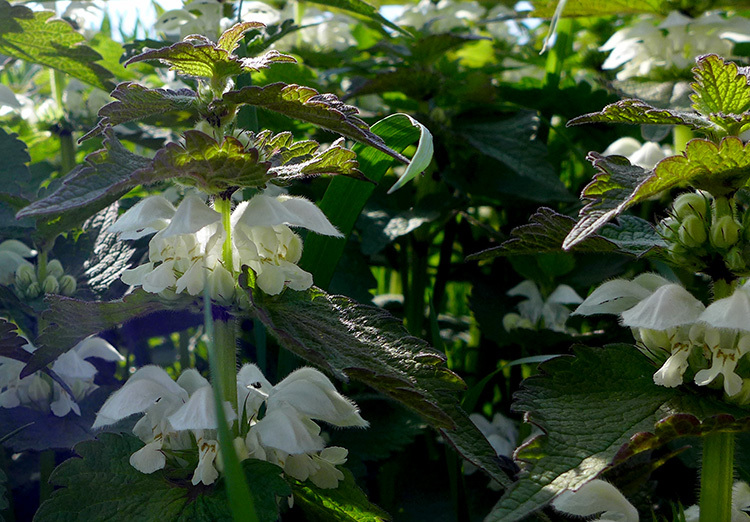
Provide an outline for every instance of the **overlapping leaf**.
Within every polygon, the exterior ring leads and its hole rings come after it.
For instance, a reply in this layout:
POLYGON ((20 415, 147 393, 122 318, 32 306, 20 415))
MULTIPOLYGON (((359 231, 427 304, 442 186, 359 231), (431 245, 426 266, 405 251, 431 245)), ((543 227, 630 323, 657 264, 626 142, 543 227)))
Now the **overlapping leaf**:
POLYGON ((0 317, 0 356, 20 360, 24 357, 28 357, 29 353, 22 348, 28 342, 18 334, 16 325, 0 317))
POLYGON ((74 30, 72 26, 63 20, 53 18, 56 13, 49 11, 34 11, 22 5, 12 5, 5 0, 0 0, 0 54, 50 67, 61 71, 88 84, 109 91, 112 87, 112 73, 103 67, 95 63, 102 59, 101 55, 86 45, 84 36, 74 30))
MULTIPOLYGON (((567 16, 596 16, 617 15, 641 13, 654 13, 665 14, 674 8, 674 4, 668 0, 567 0, 563 14, 567 16)), ((560 0, 534 0, 533 16, 540 17, 549 17, 553 15, 560 0)))
POLYGON ((748 76, 740 71, 735 63, 725 61, 717 55, 706 55, 699 58, 696 67, 692 70, 696 81, 692 85, 694 92, 691 96, 693 107, 697 112, 708 116, 715 123, 725 129, 729 135, 738 135, 743 125, 750 123, 750 87, 748 83, 748 76))
MULTIPOLYGON (((340 139, 335 142, 322 153, 310 154, 298 158, 291 157, 285 164, 270 168, 268 173, 280 180, 289 180, 326 174, 331 175, 341 175, 364 180, 368 179, 358 170, 358 163, 356 153, 344 147, 344 140, 340 139), (305 156, 313 156, 305 160, 305 156)), ((314 148, 317 149, 317 143, 314 148)))
MULTIPOLYGON (((225 484, 221 480, 210 488, 190 486, 189 482, 170 480, 162 469, 150 474, 144 474, 134 468, 129 462, 130 455, 142 447, 143 443, 136 437, 102 433, 98 440, 79 443, 75 450, 81 457, 68 459, 55 470, 49 480, 59 488, 40 508, 35 517, 39 522, 81 522, 95 520, 109 520, 113 522, 128 522, 134 520, 165 520, 186 522, 200 520, 232 520, 225 484)), ((249 459, 242 464, 255 500, 255 509, 260 522, 271 522, 279 519, 277 497, 285 498, 292 491, 281 475, 282 469, 265 461, 249 459)))
POLYGON ((667 125, 687 125, 696 130, 707 131, 720 130, 720 128, 707 117, 703 115, 691 112, 677 110, 656 108, 643 101, 635 99, 626 99, 607 105, 600 111, 587 114, 574 118, 567 123, 568 126, 590 123, 613 123, 667 125))
POLYGON ((502 484, 507 484, 508 480, 495 461, 494 450, 458 405, 456 393, 464 387, 464 382, 444 365, 445 357, 427 345, 423 340, 410 336, 400 322, 383 309, 358 304, 342 296, 332 296, 314 288, 304 292, 287 292, 279 297, 250 296, 255 298, 254 312, 281 345, 344 380, 354 378, 399 401, 423 417, 434 427, 466 458, 483 469, 502 484))
POLYGON ((630 345, 615 345, 602 348, 579 347, 575 357, 560 357, 542 364, 543 374, 526 380, 517 394, 514 408, 527 414, 528 419, 542 428, 546 435, 532 440, 519 450, 518 457, 528 462, 529 466, 505 494, 487 518, 488 522, 515 522, 544 506, 565 488, 576 488, 595 477, 606 468, 637 452, 647 450, 680 436, 704 433, 712 430, 739 429, 747 424, 747 412, 702 394, 693 394, 687 387, 669 388, 654 385, 652 377, 656 370, 645 357, 630 345), (730 423, 726 413, 733 416, 730 423))
POLYGON ((35 341, 37 348, 20 376, 26 376, 44 367, 88 336, 115 327, 132 319, 145 316, 158 311, 186 309, 193 305, 193 299, 186 297, 175 300, 167 300, 139 289, 122 299, 108 302, 88 302, 53 294, 46 297, 49 307, 42 316, 48 326, 35 341))
POLYGON ((109 94, 118 101, 112 102, 102 107, 98 114, 101 119, 93 129, 78 140, 83 141, 91 137, 101 134, 107 126, 113 126, 123 123, 177 110, 194 110, 196 105, 196 93, 190 89, 180 89, 176 91, 168 89, 150 89, 133 82, 122 82, 109 94))
POLYGON ((313 88, 292 84, 278 82, 263 87, 249 86, 225 93, 223 97, 223 102, 230 105, 239 105, 244 104, 260 107, 283 114, 292 118, 308 122, 343 136, 373 147, 407 164, 407 159, 387 146, 382 139, 371 131, 366 123, 358 117, 356 108, 345 104, 332 94, 321 94, 313 88))

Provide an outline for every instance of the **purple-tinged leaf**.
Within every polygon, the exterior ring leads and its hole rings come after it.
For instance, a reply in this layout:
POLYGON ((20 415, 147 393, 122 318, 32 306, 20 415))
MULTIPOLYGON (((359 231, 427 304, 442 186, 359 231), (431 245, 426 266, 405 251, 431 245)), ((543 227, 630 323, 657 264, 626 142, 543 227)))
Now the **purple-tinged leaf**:
POLYGON ((197 95, 190 89, 180 89, 176 91, 168 89, 150 89, 133 82, 122 82, 109 94, 117 100, 101 107, 98 113, 100 120, 95 127, 79 139, 80 142, 100 134, 104 131, 107 126, 113 126, 130 121, 143 119, 155 115, 174 111, 191 110, 195 112, 197 95))
POLYGON ((335 133, 373 147, 395 158, 404 163, 408 163, 408 159, 388 147, 382 139, 371 131, 366 123, 357 116, 358 111, 355 107, 347 105, 332 94, 321 94, 313 88, 278 82, 263 87, 255 86, 248 86, 238 90, 225 93, 222 100, 226 104, 234 106, 244 104, 260 107, 283 114, 292 118, 308 122, 335 133))
POLYGON ((268 169, 269 174, 273 174, 275 178, 284 181, 321 175, 341 175, 364 180, 368 179, 358 170, 358 163, 356 153, 344 147, 343 138, 335 142, 322 153, 317 153, 309 159, 301 162, 289 161, 297 158, 291 157, 286 164, 268 169))

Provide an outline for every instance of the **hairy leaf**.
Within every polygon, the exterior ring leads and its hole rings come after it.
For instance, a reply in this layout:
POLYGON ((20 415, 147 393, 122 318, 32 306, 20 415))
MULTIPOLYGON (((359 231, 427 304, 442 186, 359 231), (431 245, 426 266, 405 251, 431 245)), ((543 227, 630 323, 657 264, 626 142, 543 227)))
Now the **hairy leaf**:
POLYGON ((225 50, 230 54, 234 52, 240 44, 246 32, 252 29, 258 29, 266 27, 263 23, 257 22, 242 22, 234 25, 222 33, 219 38, 216 45, 219 48, 225 50))
POLYGON ((701 114, 709 116, 712 121, 725 128, 729 134, 738 134, 743 122, 750 123, 750 115, 740 116, 750 109, 750 88, 747 75, 740 73, 736 64, 725 61, 717 55, 706 55, 699 58, 696 66, 692 69, 696 80, 692 85, 694 93, 691 97, 694 109, 701 114))
POLYGON ((706 116, 691 112, 656 108, 643 101, 635 99, 625 99, 606 106, 600 111, 587 114, 574 118, 567 123, 568 126, 590 123, 614 123, 637 124, 670 125, 687 125, 696 130, 709 131, 721 130, 706 116))
POLYGON ((113 126, 123 123, 177 110, 190 110, 196 108, 196 93, 190 89, 180 89, 176 91, 168 89, 150 89, 133 82, 122 82, 109 94, 117 100, 101 107, 98 113, 100 120, 95 127, 79 139, 80 142, 100 134, 109 126, 113 126))
POLYGON ((309 481, 302 483, 296 480, 292 484, 295 504, 300 506, 304 510, 307 520, 323 522, 383 522, 391 520, 390 516, 377 506, 369 502, 366 495, 357 485, 350 471, 344 468, 340 468, 344 475, 344 480, 339 482, 338 487, 331 489, 320 489, 309 481))
POLYGON ((637 452, 653 448, 678 436, 702 433, 717 429, 737 429, 745 423, 747 412, 702 394, 691 394, 685 387, 669 388, 654 385, 652 377, 656 369, 637 349, 629 345, 614 345, 603 348, 579 347, 575 357, 560 357, 541 364, 543 374, 526 380, 517 394, 514 408, 525 413, 529 421, 539 426, 546 434, 530 441, 518 450, 518 458, 527 461, 529 466, 506 492, 487 518, 488 522, 514 522, 543 507, 566 488, 577 488, 610 466, 637 452), (731 426, 724 422, 726 413, 736 417, 731 426), (691 416, 690 422, 684 423, 684 417, 677 413, 691 416))
MULTIPOLYGON (((562 15, 567 16, 594 16, 617 15, 641 13, 655 13, 666 14, 672 8, 673 3, 666 0, 568 0, 562 15)), ((560 0, 542 0, 534 2, 534 9, 531 15, 537 17, 549 17, 553 15, 560 0)))
MULTIPOLYGON (((292 156, 285 160, 285 164, 270 168, 268 172, 276 178, 284 181, 326 174, 331 175, 341 175, 364 180, 368 179, 358 170, 357 154, 344 147, 343 138, 335 142, 322 153, 309 154, 305 156, 313 156, 305 161, 304 156, 296 158, 292 156)), ((311 153, 318 149, 316 143, 314 148, 311 153)))
POLYGON ((165 300, 156 295, 139 289, 120 300, 105 302, 87 302, 50 293, 46 298, 49 307, 43 314, 44 321, 48 325, 35 341, 37 348, 20 376, 24 377, 44 367, 88 336, 112 328, 135 318, 144 316, 158 311, 186 309, 192 305, 194 299, 185 297, 177 300, 165 300))
POLYGON ((101 60, 101 55, 86 45, 84 36, 74 30, 70 24, 62 20, 53 18, 56 13, 49 11, 39 11, 35 12, 24 6, 12 5, 5 0, 0 0, 0 54, 54 68, 95 87, 109 91, 112 87, 112 73, 94 62, 101 60))
MULTIPOLYGON (((383 309, 358 304, 345 297, 329 295, 318 289, 313 288, 305 292, 286 292, 277 298, 250 294, 255 300, 254 312, 281 345, 343 380, 354 378, 399 401, 422 416, 446 438, 464 457, 485 470, 502 484, 507 484, 508 480, 494 461, 495 453, 487 441, 459 407, 456 392, 464 388, 464 382, 444 365, 445 357, 427 345, 423 340, 410 336, 400 322, 383 309)), ((243 274, 241 284, 246 282, 243 274)))
MULTIPOLYGON (((232 520, 224 483, 220 480, 211 487, 193 486, 188 482, 169 480, 164 470, 145 475, 129 465, 129 456, 142 447, 143 443, 135 437, 103 433, 96 440, 79 443, 75 450, 81 457, 69 459, 55 469, 49 480, 59 488, 40 508, 35 517, 40 522, 107 520, 118 522, 137 520, 165 520, 185 522, 199 520, 232 520), (108 480, 100 480, 105 475, 108 480)), ((285 497, 292 492, 283 478, 279 467, 266 462, 249 459, 242 463, 248 478, 248 483, 256 500, 256 512, 261 522, 273 522, 279 517, 276 496, 285 497)))
POLYGON ((567 250, 596 232, 603 225, 637 201, 636 194, 640 186, 652 178, 652 171, 648 171, 638 166, 631 165, 627 159, 621 156, 610 156, 604 157, 597 153, 591 152, 587 158, 599 172, 595 176, 593 180, 582 190, 582 198, 591 200, 581 209, 579 220, 564 240, 562 248, 567 250))
POLYGON ((654 226, 647 221, 634 216, 626 215, 621 215, 618 219, 618 225, 608 224, 601 228, 599 233, 599 237, 606 239, 617 245, 619 252, 629 254, 638 257, 657 251, 666 247, 666 243, 656 230, 654 226))
POLYGON ((356 116, 358 112, 356 108, 345 104, 332 94, 320 94, 315 89, 294 84, 289 85, 279 82, 262 87, 250 86, 224 93, 223 102, 232 105, 240 105, 245 104, 260 107, 280 113, 295 119, 306 121, 335 133, 373 147, 407 164, 407 159, 387 146, 381 138, 370 130, 366 123, 356 116))

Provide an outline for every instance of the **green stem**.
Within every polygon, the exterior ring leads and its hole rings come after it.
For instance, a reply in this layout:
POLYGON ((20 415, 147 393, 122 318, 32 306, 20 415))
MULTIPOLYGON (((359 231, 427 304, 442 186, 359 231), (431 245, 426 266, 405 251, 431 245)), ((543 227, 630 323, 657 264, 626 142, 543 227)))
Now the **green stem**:
POLYGON ((178 342, 179 344, 179 359, 181 368, 181 372, 187 369, 192 367, 192 366, 189 348, 190 341, 190 337, 187 331, 184 330, 179 332, 178 342))
POLYGON ((61 159, 61 173, 66 174, 72 171, 76 164, 75 153, 75 145, 71 131, 62 128, 58 133, 58 138, 60 143, 61 159))
POLYGON ((235 411, 238 411, 237 406, 237 393, 236 389, 237 371, 236 344, 236 320, 230 317, 223 317, 214 320, 214 348, 216 359, 216 368, 212 368, 212 378, 214 386, 217 386, 221 392, 222 401, 229 401, 235 411))
POLYGON ((40 483, 40 493, 39 491, 40 504, 42 503, 50 497, 54 488, 49 482, 49 478, 55 467, 55 450, 46 450, 39 453, 40 483))
POLYGON ((700 522, 728 521, 732 519, 732 496, 733 474, 734 444, 734 433, 726 432, 710 433, 703 437, 703 454, 701 476, 700 501, 700 522))
MULTIPOLYGON (((297 0, 295 3, 294 22, 298 27, 302 26, 302 21, 304 17, 305 10, 305 6, 302 0, 297 0)), ((296 36, 296 45, 301 48, 303 45, 302 35, 300 31, 297 31, 296 36)))
POLYGON ((675 126, 673 130, 673 146, 675 154, 678 154, 685 151, 687 143, 694 138, 694 133, 690 127, 684 126, 675 126))
POLYGON ((424 326, 425 314, 425 291, 427 286, 428 278, 427 270, 428 266, 428 244, 411 238, 407 241, 409 258, 407 267, 410 273, 408 289, 405 296, 405 310, 406 328, 414 336, 421 337, 424 326))
POLYGON ((225 237, 222 249, 222 261, 226 270, 235 275, 234 271, 232 246, 231 227, 231 200, 229 195, 227 198, 220 196, 215 199, 214 204, 215 210, 221 214, 222 220, 222 225, 225 233, 225 237))

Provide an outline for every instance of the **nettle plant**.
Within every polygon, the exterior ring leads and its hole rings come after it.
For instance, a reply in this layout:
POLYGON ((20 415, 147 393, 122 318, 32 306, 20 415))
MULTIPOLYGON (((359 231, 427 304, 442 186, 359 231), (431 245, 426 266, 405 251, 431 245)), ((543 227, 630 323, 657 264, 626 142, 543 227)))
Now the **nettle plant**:
MULTIPOLYGON (((576 357, 558 357, 541 365, 542 375, 528 379, 516 396, 515 408, 544 430, 545 435, 527 442, 515 454, 528 465, 487 519, 492 520, 519 520, 550 502, 561 512, 583 515, 592 514, 630 504, 594 479, 602 473, 627 485, 642 514, 654 508, 627 474, 647 475, 663 461, 686 448, 669 444, 684 437, 701 437, 700 521, 738 520, 745 516, 733 502, 735 434, 746 431, 750 398, 750 365, 746 356, 750 349, 750 287, 745 281, 750 272, 750 215, 747 182, 750 177, 750 156, 741 135, 750 125, 750 71, 713 54, 699 57, 694 69, 690 110, 659 109, 631 98, 606 106, 603 110, 573 119, 569 124, 608 123, 681 126, 704 136, 688 140, 683 153, 660 160, 652 170, 633 165, 622 156, 603 156, 592 151, 588 157, 598 172, 581 194, 586 202, 577 221, 542 208, 529 224, 515 230, 513 238, 495 251, 504 255, 564 249, 582 252, 619 252, 671 265, 663 274, 645 273, 631 279, 614 279, 601 285, 573 312, 578 315, 613 314, 633 332, 634 344, 576 348, 576 357), (666 215, 654 225, 623 211, 672 189, 678 189, 666 215), (675 273, 694 283, 691 291, 678 281, 675 273), (593 503, 588 511, 583 506, 585 496, 593 503), (582 500, 576 502, 574 491, 580 489, 582 500), (619 225, 608 223, 619 217, 619 225)), ((633 506, 619 510, 620 520, 638 520, 633 506)))
MULTIPOLYGON (((274 385, 252 361, 237 367, 238 320, 249 319, 272 335, 279 345, 342 380, 356 379, 418 413, 456 450, 504 486, 510 483, 492 448, 459 405, 457 393, 465 387, 461 379, 444 365, 445 357, 408 332, 384 310, 359 304, 312 286, 317 266, 331 261, 320 252, 342 252, 336 241, 351 230, 372 182, 380 179, 394 160, 410 163, 400 152, 419 139, 421 144, 396 188, 418 173, 430 159, 428 132, 403 114, 386 118, 370 129, 351 106, 308 87, 282 83, 234 88, 238 75, 296 60, 275 50, 250 59, 235 55, 247 30, 263 25, 246 21, 229 28, 214 42, 196 34, 168 47, 144 50, 125 64, 155 59, 197 82, 197 90, 151 89, 133 82, 120 83, 110 94, 116 99, 99 110, 100 122, 82 140, 103 134, 103 149, 91 154, 44 197, 29 202, 25 196, 7 199, 21 208, 16 218, 36 224, 37 253, 18 242, 3 242, 0 252, 14 262, 13 273, 4 274, 3 299, 15 303, 14 322, 0 321, 5 374, 4 407, 24 405, 43 410, 54 402, 53 413, 62 418, 72 410, 81 417, 60 426, 60 436, 48 448, 70 448, 70 436, 83 441, 74 448, 79 457, 64 461, 52 474, 50 483, 60 487, 39 508, 37 519, 201 519, 276 520, 287 503, 297 503, 312 517, 341 520, 386 519, 388 515, 369 502, 345 467, 347 449, 326 445, 319 423, 364 429, 368 424, 354 403, 339 393, 329 378, 314 367, 299 368, 274 385), (160 312, 186 311, 203 317, 212 381, 184 364, 177 379, 156 364, 138 368, 117 391, 99 399, 96 415, 80 411, 77 402, 94 393, 96 368, 84 360, 95 356, 110 362, 123 359, 111 345, 93 335, 160 312), (109 301, 81 299, 76 282, 48 257, 57 235, 85 220, 96 231, 86 284, 112 284, 118 276, 133 289, 122 298, 109 301), (150 158, 133 153, 119 141, 113 126, 172 111, 191 112, 200 122, 150 158), (315 140, 295 141, 291 133, 241 129, 237 121, 241 107, 262 107, 344 136, 323 150, 315 140), (319 175, 335 176, 322 203, 336 218, 336 227, 314 203, 280 190, 298 180, 319 175), (152 194, 119 213, 119 200, 135 187, 173 181, 186 189, 177 206, 162 194, 152 194), (126 270, 131 241, 149 238, 146 256, 126 270), (302 260, 302 239, 294 230, 307 229, 314 245, 302 260), (344 137, 359 142, 358 153, 345 147, 344 137), (85 377, 85 388, 73 386, 75 376, 85 377), (315 234, 332 242, 314 243, 315 234)), ((23 155, 24 143, 3 132, 3 149, 23 155)))

